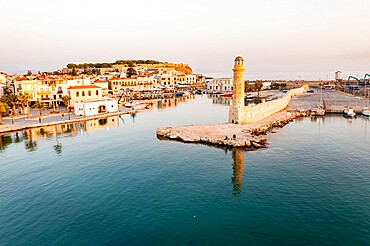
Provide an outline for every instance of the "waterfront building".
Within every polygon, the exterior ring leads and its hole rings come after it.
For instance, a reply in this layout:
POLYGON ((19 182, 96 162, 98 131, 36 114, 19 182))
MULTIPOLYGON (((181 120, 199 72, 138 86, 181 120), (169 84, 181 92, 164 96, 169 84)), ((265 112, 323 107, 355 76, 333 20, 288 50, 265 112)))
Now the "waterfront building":
POLYGON ((127 78, 122 78, 114 77, 108 81, 108 85, 109 89, 113 91, 113 93, 118 94, 121 92, 119 91, 130 89, 130 90, 134 89, 137 85, 138 82, 137 77, 127 78))
POLYGON ((102 88, 103 92, 107 92, 109 89, 108 81, 99 79, 98 79, 94 81, 94 85, 98 86, 102 88))
POLYGON ((182 73, 177 75, 177 80, 178 84, 187 84, 187 75, 186 75, 182 73))
POLYGON ((68 95, 70 98, 70 104, 73 108, 75 104, 75 103, 79 103, 83 102, 88 101, 98 100, 103 98, 102 93, 102 88, 98 86, 94 85, 83 85, 81 86, 72 86, 68 88, 68 95))
POLYGON ((74 105, 74 109, 75 115, 86 116, 90 116, 97 115, 101 113, 107 113, 118 112, 118 104, 117 100, 112 99, 107 99, 89 100, 82 102, 76 102, 74 105))
POLYGON ((186 84, 187 84, 191 85, 196 84, 197 80, 196 75, 194 74, 188 74, 190 75, 186 75, 186 84))
POLYGON ((230 78, 215 78, 217 79, 210 80, 210 81, 206 83, 207 89, 208 90, 211 92, 224 93, 233 91, 233 80, 230 78))
POLYGON ((161 74, 159 78, 158 83, 162 86, 166 87, 167 88, 174 88, 178 85, 177 76, 172 74, 161 74))
POLYGON ((142 76, 138 76, 137 79, 137 85, 139 89, 149 89, 154 88, 154 87, 157 83, 157 78, 156 80, 155 76, 147 74, 143 74, 142 76))

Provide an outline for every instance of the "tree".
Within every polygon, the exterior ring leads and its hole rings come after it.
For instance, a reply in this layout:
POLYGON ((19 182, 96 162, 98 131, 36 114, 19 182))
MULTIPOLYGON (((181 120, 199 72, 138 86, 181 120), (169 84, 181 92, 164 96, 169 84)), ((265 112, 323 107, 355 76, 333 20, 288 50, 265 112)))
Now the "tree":
POLYGON ((77 76, 77 73, 75 67, 73 67, 72 70, 72 74, 70 75, 74 76, 77 76))
POLYGON ((34 107, 39 109, 39 113, 40 117, 39 120, 41 123, 42 110, 44 106, 43 103, 40 102, 38 98, 34 106, 34 107))
POLYGON ((134 75, 138 75, 137 74, 136 70, 132 67, 129 67, 127 70, 126 74, 128 78, 130 78, 134 75))
POLYGON ((69 103, 71 98, 67 95, 66 95, 61 98, 63 102, 66 107, 66 112, 69 112, 69 103))
POLYGON ((22 115, 24 115, 24 107, 26 104, 27 108, 27 116, 28 120, 30 117, 30 113, 29 104, 31 97, 31 95, 27 93, 23 94, 22 93, 19 97, 19 100, 21 104, 22 108, 21 107, 22 115))
POLYGON ((7 99, 8 99, 8 102, 11 102, 12 106, 12 113, 14 117, 16 114, 16 106, 18 102, 18 96, 15 94, 10 94, 7 99))
POLYGON ((33 140, 32 136, 32 132, 33 130, 32 129, 28 130, 29 134, 26 133, 28 132, 24 132, 27 137, 28 141, 25 142, 25 147, 27 151, 31 152, 36 150, 37 146, 37 142, 33 140))
POLYGON ((2 124, 2 118, 3 114, 5 114, 9 112, 9 107, 6 102, 1 102, 0 100, 0 124, 2 124))
POLYGON ((255 84, 255 88, 258 92, 258 97, 260 97, 260 92, 263 86, 263 84, 261 80, 257 80, 255 84))
POLYGON ((51 94, 52 98, 51 99, 53 108, 53 112, 55 112, 55 106, 54 93, 56 85, 56 81, 54 80, 49 80, 48 83, 49 87, 50 85, 52 89, 51 94))

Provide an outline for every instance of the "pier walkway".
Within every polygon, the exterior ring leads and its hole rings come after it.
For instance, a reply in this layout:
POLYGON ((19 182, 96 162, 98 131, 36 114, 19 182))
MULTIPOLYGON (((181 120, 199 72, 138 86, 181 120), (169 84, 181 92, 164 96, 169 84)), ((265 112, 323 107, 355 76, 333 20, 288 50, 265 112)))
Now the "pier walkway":
POLYGON ((313 93, 306 93, 292 98, 289 104, 291 110, 295 110, 298 108, 302 109, 309 110, 318 106, 323 105, 327 113, 343 113, 343 110, 351 106, 356 112, 361 112, 364 107, 370 107, 369 102, 363 98, 359 97, 355 97, 350 94, 335 90, 325 90, 315 89, 313 93))

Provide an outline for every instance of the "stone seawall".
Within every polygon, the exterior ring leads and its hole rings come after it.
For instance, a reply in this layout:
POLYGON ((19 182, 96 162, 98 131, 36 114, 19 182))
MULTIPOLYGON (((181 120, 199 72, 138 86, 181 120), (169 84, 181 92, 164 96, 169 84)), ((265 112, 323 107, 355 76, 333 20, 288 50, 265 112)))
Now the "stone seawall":
MULTIPOLYGON (((281 98, 251 106, 240 108, 230 107, 229 114, 229 119, 238 118, 237 124, 248 124, 256 122, 261 120, 269 116, 286 108, 290 101, 292 97, 302 94, 309 89, 308 85, 305 85, 299 88, 290 90, 281 98)), ((229 123, 235 123, 234 121, 229 123)))
POLYGON ((156 132, 157 136, 160 140, 174 140, 189 143, 199 143, 213 145, 221 147, 234 148, 242 148, 248 150, 252 150, 260 148, 265 148, 267 143, 267 138, 261 136, 269 133, 275 128, 279 128, 284 126, 294 119, 307 116, 307 112, 299 111, 291 112, 281 111, 257 123, 245 125, 235 124, 229 124, 197 125, 170 127, 164 127, 158 128, 156 132))

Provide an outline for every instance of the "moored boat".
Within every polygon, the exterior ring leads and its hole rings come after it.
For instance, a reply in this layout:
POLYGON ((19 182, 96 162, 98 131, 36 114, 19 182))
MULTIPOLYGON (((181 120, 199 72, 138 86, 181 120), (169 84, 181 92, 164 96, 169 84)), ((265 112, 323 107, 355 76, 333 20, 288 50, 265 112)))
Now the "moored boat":
POLYGON ((352 118, 356 116, 356 114, 353 109, 354 108, 347 108, 349 109, 345 109, 344 112, 344 116, 348 118, 352 118))
POLYGON ((221 95, 224 97, 228 97, 226 98, 232 97, 233 93, 225 93, 221 95))
POLYGON ((142 103, 138 102, 132 102, 130 103, 126 103, 125 106, 126 109, 138 110, 145 109, 149 109, 149 104, 142 103))
POLYGON ((367 117, 370 117, 370 110, 366 107, 365 107, 362 112, 362 116, 363 115, 367 117))
POLYGON ((311 110, 311 116, 324 116, 325 114, 325 109, 321 106, 314 108, 311 110))

